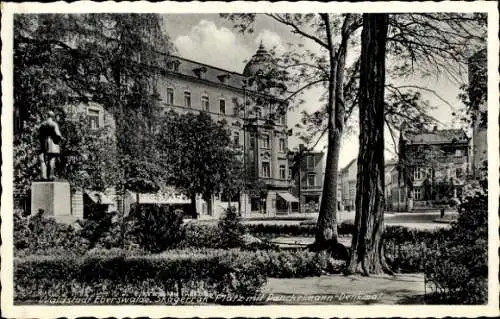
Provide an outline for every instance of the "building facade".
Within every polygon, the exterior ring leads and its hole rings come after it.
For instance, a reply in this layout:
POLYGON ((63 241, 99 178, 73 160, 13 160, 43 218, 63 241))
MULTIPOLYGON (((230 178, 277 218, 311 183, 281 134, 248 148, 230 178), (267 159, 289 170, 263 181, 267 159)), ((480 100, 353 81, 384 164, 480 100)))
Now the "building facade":
POLYGON ((354 211, 355 209, 356 194, 357 172, 357 158, 352 159, 341 171, 342 197, 341 195, 343 208, 348 211, 354 211))
POLYGON ((324 152, 308 151, 304 151, 303 145, 299 145, 300 151, 292 154, 293 159, 298 153, 300 157, 295 164, 289 163, 290 166, 295 165, 294 169, 295 173, 293 179, 292 194, 300 200, 300 212, 309 213, 315 213, 319 212, 323 188, 325 162, 325 156, 324 152))
MULTIPOLYGON (((152 81, 160 100, 160 116, 172 110, 179 113, 202 112, 209 114, 214 121, 224 121, 231 137, 232 145, 242 151, 241 159, 246 171, 245 178, 249 181, 258 181, 265 186, 259 197, 254 197, 244 191, 239 198, 228 199, 224 194, 213 195, 209 206, 199 195, 196 204, 199 218, 218 218, 229 205, 239 206, 243 215, 254 213, 274 215, 278 212, 287 213, 291 212, 291 203, 296 202, 296 198, 290 194, 290 181, 288 161, 288 135, 286 114, 287 104, 279 97, 279 89, 275 87, 268 87, 262 90, 258 90, 255 80, 262 72, 267 72, 273 65, 272 57, 261 44, 257 51, 246 65, 242 73, 233 72, 176 56, 169 56, 166 65, 158 70, 152 81)), ((85 203, 90 203, 97 198, 103 198, 109 209, 127 212, 132 205, 143 202, 149 204, 183 204, 185 200, 165 194, 136 196, 132 194, 118 195, 111 189, 100 194, 87 190, 77 190, 72 196, 72 214, 77 218, 84 218, 85 203)), ((100 105, 93 103, 73 105, 65 105, 65 109, 73 113, 86 113, 90 126, 96 129, 113 123, 113 116, 100 105)))
MULTIPOLYGON (((266 192, 257 197, 251 197, 244 192, 238 199, 242 214, 260 213, 272 216, 278 212, 288 212, 290 204, 294 199, 290 192, 288 157, 288 134, 286 118, 286 104, 274 93, 278 90, 271 88, 264 92, 256 92, 256 86, 249 79, 258 76, 258 72, 266 72, 272 64, 272 57, 261 44, 257 51, 244 68, 244 72, 240 74, 172 55, 168 66, 156 80, 156 85, 161 101, 163 112, 173 110, 177 112, 204 112, 210 115, 214 121, 225 121, 234 145, 242 150, 242 160, 246 170, 246 175, 249 180, 258 180, 265 185, 266 192)), ((230 204, 223 194, 213 197, 213 211, 207 211, 207 205, 201 204, 200 218, 218 217, 230 204)))
MULTIPOLYGON (((400 139, 400 156, 398 165, 399 171, 403 176, 398 182, 393 184, 392 191, 393 208, 402 211, 407 211, 432 206, 435 201, 446 201, 456 198, 460 198, 466 178, 470 171, 469 165, 470 161, 469 138, 462 129, 453 129, 439 130, 435 127, 430 131, 422 130, 416 133, 402 131, 400 139)), ((393 172, 393 177, 397 175, 393 172)))
POLYGON ((390 160, 385 163, 384 174, 384 179, 385 211, 394 211, 393 204, 393 184, 397 184, 398 180, 397 177, 397 173, 394 177, 394 171, 397 171, 397 164, 395 160, 390 160))

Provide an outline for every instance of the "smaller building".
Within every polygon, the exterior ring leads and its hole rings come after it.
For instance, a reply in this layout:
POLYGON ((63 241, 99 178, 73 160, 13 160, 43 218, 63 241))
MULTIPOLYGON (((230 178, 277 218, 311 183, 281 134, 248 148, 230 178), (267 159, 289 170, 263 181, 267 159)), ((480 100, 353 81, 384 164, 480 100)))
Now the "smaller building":
MULTIPOLYGON (((384 172, 385 172, 384 181, 385 203, 385 211, 394 211, 393 204, 393 184, 397 184, 398 180, 397 175, 393 175, 395 171, 397 173, 397 160, 390 160, 385 163, 385 167, 384 172)), ((397 191, 395 195, 397 197, 397 191)))
POLYGON ((311 151, 305 150, 304 146, 300 144, 298 152, 292 152, 290 155, 290 160, 289 165, 291 168, 291 174, 293 181, 292 194, 298 198, 300 202, 300 208, 301 212, 319 212, 323 187, 325 163, 324 165, 325 156, 325 152, 311 151))
POLYGON ((348 211, 354 211, 355 209, 356 194, 357 174, 357 156, 343 168, 340 173, 341 174, 342 196, 341 204, 342 204, 344 209, 348 211))
POLYGON ((439 130, 435 127, 432 131, 424 130, 417 132, 407 132, 403 130, 400 138, 398 172, 398 183, 392 189, 393 206, 400 210, 409 211, 421 208, 432 207, 435 203, 448 201, 454 198, 460 198, 466 178, 469 173, 470 154, 469 150, 470 144, 470 139, 462 129, 451 129, 439 130))

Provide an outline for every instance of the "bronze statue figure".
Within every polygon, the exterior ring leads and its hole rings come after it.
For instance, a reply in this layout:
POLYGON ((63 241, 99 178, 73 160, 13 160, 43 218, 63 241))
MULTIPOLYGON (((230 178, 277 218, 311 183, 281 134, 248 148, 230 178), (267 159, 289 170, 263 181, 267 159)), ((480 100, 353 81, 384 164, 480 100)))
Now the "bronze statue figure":
POLYGON ((39 156, 41 173, 41 180, 55 180, 55 172, 56 160, 60 153, 60 146, 59 144, 63 138, 60 132, 58 124, 54 119, 54 113, 50 110, 47 114, 47 119, 40 124, 39 131, 39 140, 41 148, 41 152, 39 156))

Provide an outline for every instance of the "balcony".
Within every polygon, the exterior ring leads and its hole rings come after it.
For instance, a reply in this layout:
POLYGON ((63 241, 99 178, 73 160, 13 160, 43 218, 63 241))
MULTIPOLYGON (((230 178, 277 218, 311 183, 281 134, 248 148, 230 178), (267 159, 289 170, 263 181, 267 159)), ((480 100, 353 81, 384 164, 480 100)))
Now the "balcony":
POLYGON ((293 186, 293 185, 290 180, 284 180, 267 177, 259 177, 259 180, 263 181, 265 184, 270 185, 277 187, 289 187, 293 186))

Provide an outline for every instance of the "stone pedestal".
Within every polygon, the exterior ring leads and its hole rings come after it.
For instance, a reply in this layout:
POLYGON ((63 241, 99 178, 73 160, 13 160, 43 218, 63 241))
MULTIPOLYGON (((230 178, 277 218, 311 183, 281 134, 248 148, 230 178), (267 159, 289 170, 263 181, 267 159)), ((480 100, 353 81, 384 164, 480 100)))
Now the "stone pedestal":
POLYGON ((45 210, 45 215, 54 217, 62 222, 70 222, 71 218, 71 200, 70 183, 63 181, 40 181, 38 182, 33 182, 31 188, 31 214, 34 215, 41 209, 45 210))

